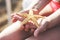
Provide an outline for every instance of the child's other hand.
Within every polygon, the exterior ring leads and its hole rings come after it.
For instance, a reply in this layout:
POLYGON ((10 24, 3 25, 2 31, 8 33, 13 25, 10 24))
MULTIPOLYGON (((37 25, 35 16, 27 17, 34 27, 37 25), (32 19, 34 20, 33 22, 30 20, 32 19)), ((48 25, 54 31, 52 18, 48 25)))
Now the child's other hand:
POLYGON ((38 27, 36 31, 35 29, 34 36, 38 36, 39 34, 40 33, 44 31, 47 31, 45 30, 53 27, 56 27, 54 26, 60 23, 60 9, 58 9, 58 10, 44 19, 43 20, 41 23, 39 29, 38 27))

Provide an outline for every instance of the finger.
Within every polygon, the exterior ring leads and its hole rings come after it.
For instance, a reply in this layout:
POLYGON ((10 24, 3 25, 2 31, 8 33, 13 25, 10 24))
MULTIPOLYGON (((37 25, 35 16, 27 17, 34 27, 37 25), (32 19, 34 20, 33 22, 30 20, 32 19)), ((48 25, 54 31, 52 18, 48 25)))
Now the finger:
POLYGON ((25 26, 25 31, 27 31, 28 32, 30 28, 30 27, 27 23, 25 26))
POLYGON ((31 20, 30 22, 28 22, 29 27, 30 25, 30 29, 33 28, 37 29, 35 28, 37 28, 33 22, 31 20))
POLYGON ((30 29, 34 28, 32 29, 34 29, 38 28, 34 25, 30 25, 30 29))
POLYGON ((18 19, 17 15, 14 15, 12 19, 12 22, 16 22, 18 19))
POLYGON ((32 28, 31 30, 31 34, 32 33, 36 30, 32 28))
POLYGON ((31 33, 33 33, 36 29, 37 27, 35 25, 31 25, 30 28, 31 33))
POLYGON ((11 17, 15 17, 13 16, 16 15, 16 13, 12 14, 11 13, 11 17))
POLYGON ((13 23, 17 21, 16 17, 15 19, 14 17, 12 20, 13 23))
POLYGON ((35 30, 34 35, 36 38, 39 34, 39 33, 46 30, 48 23, 48 21, 44 20, 43 22, 42 20, 41 26, 35 30))
POLYGON ((20 30, 24 30, 26 28, 23 26, 21 26, 20 30))
POLYGON ((14 15, 12 19, 15 19, 11 21, 13 21, 16 22, 17 20, 22 21, 25 19, 21 17, 21 16, 17 14, 15 15, 14 15))
POLYGON ((34 22, 28 22, 31 34, 32 33, 36 30, 37 27, 32 23, 34 22))

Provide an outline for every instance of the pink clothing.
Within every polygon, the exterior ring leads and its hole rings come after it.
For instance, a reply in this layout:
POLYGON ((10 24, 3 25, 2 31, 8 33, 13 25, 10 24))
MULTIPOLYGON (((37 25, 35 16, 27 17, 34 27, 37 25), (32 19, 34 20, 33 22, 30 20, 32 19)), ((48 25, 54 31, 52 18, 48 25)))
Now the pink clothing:
POLYGON ((57 1, 52 0, 49 4, 51 7, 53 11, 55 11, 60 8, 60 2, 55 2, 57 1))

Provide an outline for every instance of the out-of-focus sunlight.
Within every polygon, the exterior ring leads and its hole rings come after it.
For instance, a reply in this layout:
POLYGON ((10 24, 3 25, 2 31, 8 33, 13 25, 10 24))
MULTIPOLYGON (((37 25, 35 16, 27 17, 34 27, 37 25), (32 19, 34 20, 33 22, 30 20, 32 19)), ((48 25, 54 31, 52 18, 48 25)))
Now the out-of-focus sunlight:
POLYGON ((11 15, 12 13, 18 11, 16 10, 21 10, 23 8, 21 6, 22 0, 0 0, 0 33, 4 28, 8 27, 8 25, 11 21, 11 15))

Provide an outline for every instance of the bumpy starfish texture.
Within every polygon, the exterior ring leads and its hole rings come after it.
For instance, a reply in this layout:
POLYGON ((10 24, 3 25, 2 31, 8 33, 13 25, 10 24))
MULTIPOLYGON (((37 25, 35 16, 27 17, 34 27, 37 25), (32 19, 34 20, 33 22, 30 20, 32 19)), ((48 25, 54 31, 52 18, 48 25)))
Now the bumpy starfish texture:
POLYGON ((24 14, 19 14, 23 17, 25 17, 25 18, 22 22, 21 24, 23 25, 27 23, 29 20, 33 21, 33 23, 37 26, 35 27, 39 27, 40 26, 37 21, 38 18, 44 18, 44 16, 38 15, 34 15, 32 10, 30 10, 28 15, 27 13, 24 14))

